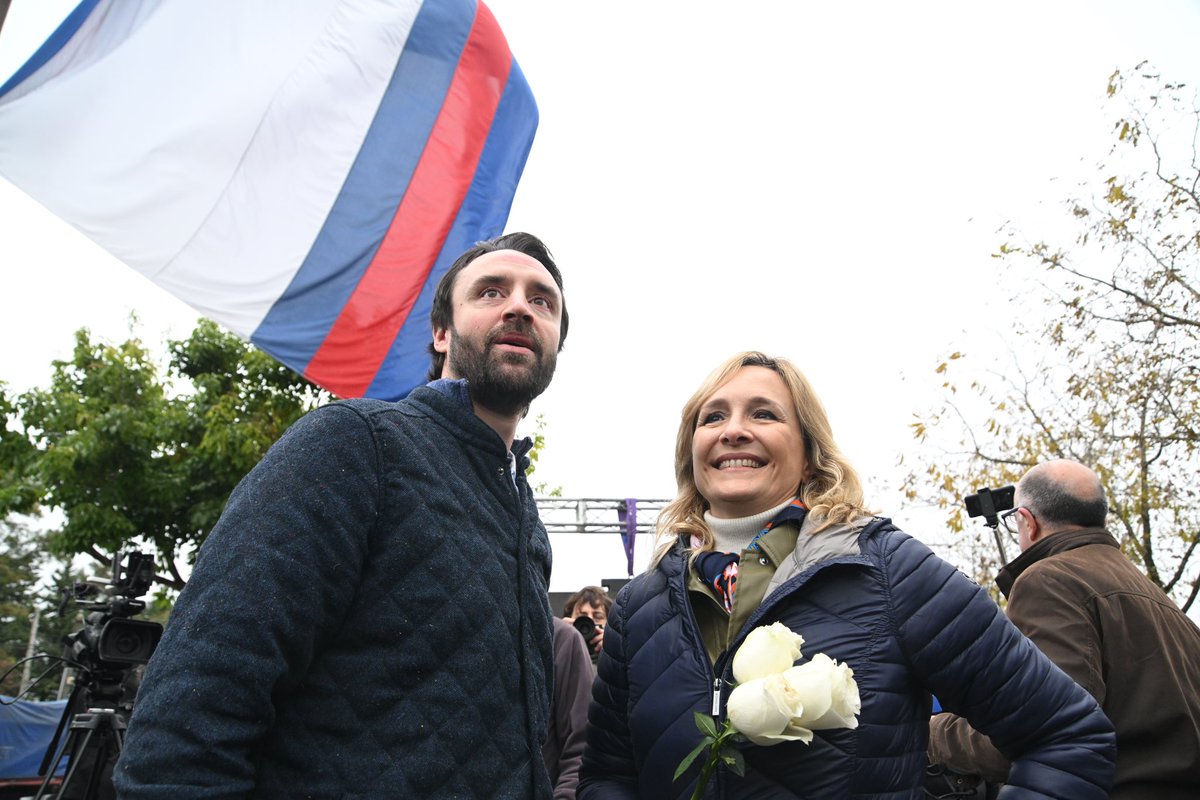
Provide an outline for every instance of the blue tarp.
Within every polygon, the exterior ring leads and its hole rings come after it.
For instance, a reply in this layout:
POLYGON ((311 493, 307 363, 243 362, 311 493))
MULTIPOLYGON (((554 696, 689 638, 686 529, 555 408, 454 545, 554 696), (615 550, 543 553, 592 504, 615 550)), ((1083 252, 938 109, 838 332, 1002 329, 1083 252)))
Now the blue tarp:
MULTIPOLYGON (((9 697, 0 696, 0 755, 0 780, 36 777, 46 751, 67 705, 67 701, 41 702, 19 700, 13 703, 9 697)), ((66 767, 65 761, 58 771, 61 776, 66 767)))

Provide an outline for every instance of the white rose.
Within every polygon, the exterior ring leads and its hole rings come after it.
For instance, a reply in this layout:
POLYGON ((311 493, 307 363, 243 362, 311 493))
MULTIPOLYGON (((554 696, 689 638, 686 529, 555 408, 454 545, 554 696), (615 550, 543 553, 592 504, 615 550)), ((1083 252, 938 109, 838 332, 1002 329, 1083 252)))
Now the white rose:
POLYGON ((753 743, 763 747, 785 741, 799 740, 808 743, 813 737, 812 731, 796 724, 796 720, 802 716, 803 708, 796 693, 789 687, 782 674, 776 674, 738 684, 731 693, 727 705, 727 714, 734 728, 753 743))
POLYGON ((785 741, 811 742, 814 730, 837 728, 855 729, 858 724, 856 716, 861 711, 859 692, 851 669, 822 654, 817 654, 810 662, 773 675, 741 683, 731 692, 727 705, 728 716, 734 728, 752 742, 762 747, 785 741))
POLYGON ((757 627, 749 633, 735 654, 732 667, 734 678, 740 684, 782 672, 792 666, 801 654, 801 648, 804 638, 781 623, 775 622, 770 625, 757 627))
POLYGON ((840 664, 823 653, 818 653, 808 663, 788 669, 782 675, 790 693, 803 707, 803 716, 797 723, 813 730, 821 730, 835 728, 857 728, 857 715, 861 710, 861 702, 857 685, 853 678, 853 671, 847 664, 840 664))

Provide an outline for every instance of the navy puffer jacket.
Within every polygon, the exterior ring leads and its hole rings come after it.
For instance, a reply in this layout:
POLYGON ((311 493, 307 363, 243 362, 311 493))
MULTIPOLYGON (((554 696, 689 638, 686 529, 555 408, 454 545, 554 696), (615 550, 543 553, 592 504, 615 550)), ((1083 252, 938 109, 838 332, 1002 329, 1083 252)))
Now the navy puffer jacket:
POLYGON ((1092 698, 1019 634, 980 587, 886 520, 876 519, 848 538, 846 551, 807 566, 770 593, 712 669, 687 598, 687 550, 680 547, 621 591, 610 616, 592 702, 579 799, 690 797, 701 760, 676 782, 671 779, 678 764, 700 741, 692 711, 711 713, 717 686, 722 712, 732 680, 731 656, 751 628, 778 621, 804 636, 802 662, 819 652, 851 665, 863 699, 858 728, 817 731, 811 745, 790 741, 769 747, 743 746, 747 769, 744 779, 719 771, 710 798, 921 798, 932 691, 946 708, 966 717, 1015 761, 1002 797, 1104 799, 1113 776, 1115 740, 1111 725, 1092 698))

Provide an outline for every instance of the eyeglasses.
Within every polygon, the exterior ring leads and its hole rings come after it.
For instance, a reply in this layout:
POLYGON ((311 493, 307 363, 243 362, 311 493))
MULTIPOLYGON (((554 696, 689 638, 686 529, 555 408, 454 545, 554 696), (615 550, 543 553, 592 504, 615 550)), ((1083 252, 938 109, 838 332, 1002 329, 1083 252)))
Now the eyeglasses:
POLYGON ((1019 536, 1019 516, 1017 516, 1023 507, 1018 506, 1000 515, 1000 521, 1008 532, 1015 536, 1019 536))
POLYGON ((1026 507, 1022 506, 1018 506, 1000 515, 1000 521, 1008 532, 1014 536, 1019 536, 1019 516, 1015 517, 1021 510, 1025 511, 1033 522, 1037 522, 1037 517, 1026 507))

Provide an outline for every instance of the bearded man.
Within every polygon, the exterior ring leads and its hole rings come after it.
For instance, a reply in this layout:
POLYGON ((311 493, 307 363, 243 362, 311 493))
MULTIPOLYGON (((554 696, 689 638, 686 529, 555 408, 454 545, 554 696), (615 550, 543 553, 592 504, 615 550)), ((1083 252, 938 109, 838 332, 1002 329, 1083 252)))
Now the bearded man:
POLYGON ((550 798, 550 785, 541 753, 549 711, 552 669, 549 542, 525 477, 530 440, 514 441, 518 422, 551 380, 568 326, 560 273, 545 245, 531 234, 514 233, 475 246, 456 261, 436 289, 433 305, 430 382, 399 402, 354 399, 319 408, 294 425, 236 489, 204 546, 145 676, 115 776, 119 797, 131 800, 298 797, 550 798))

